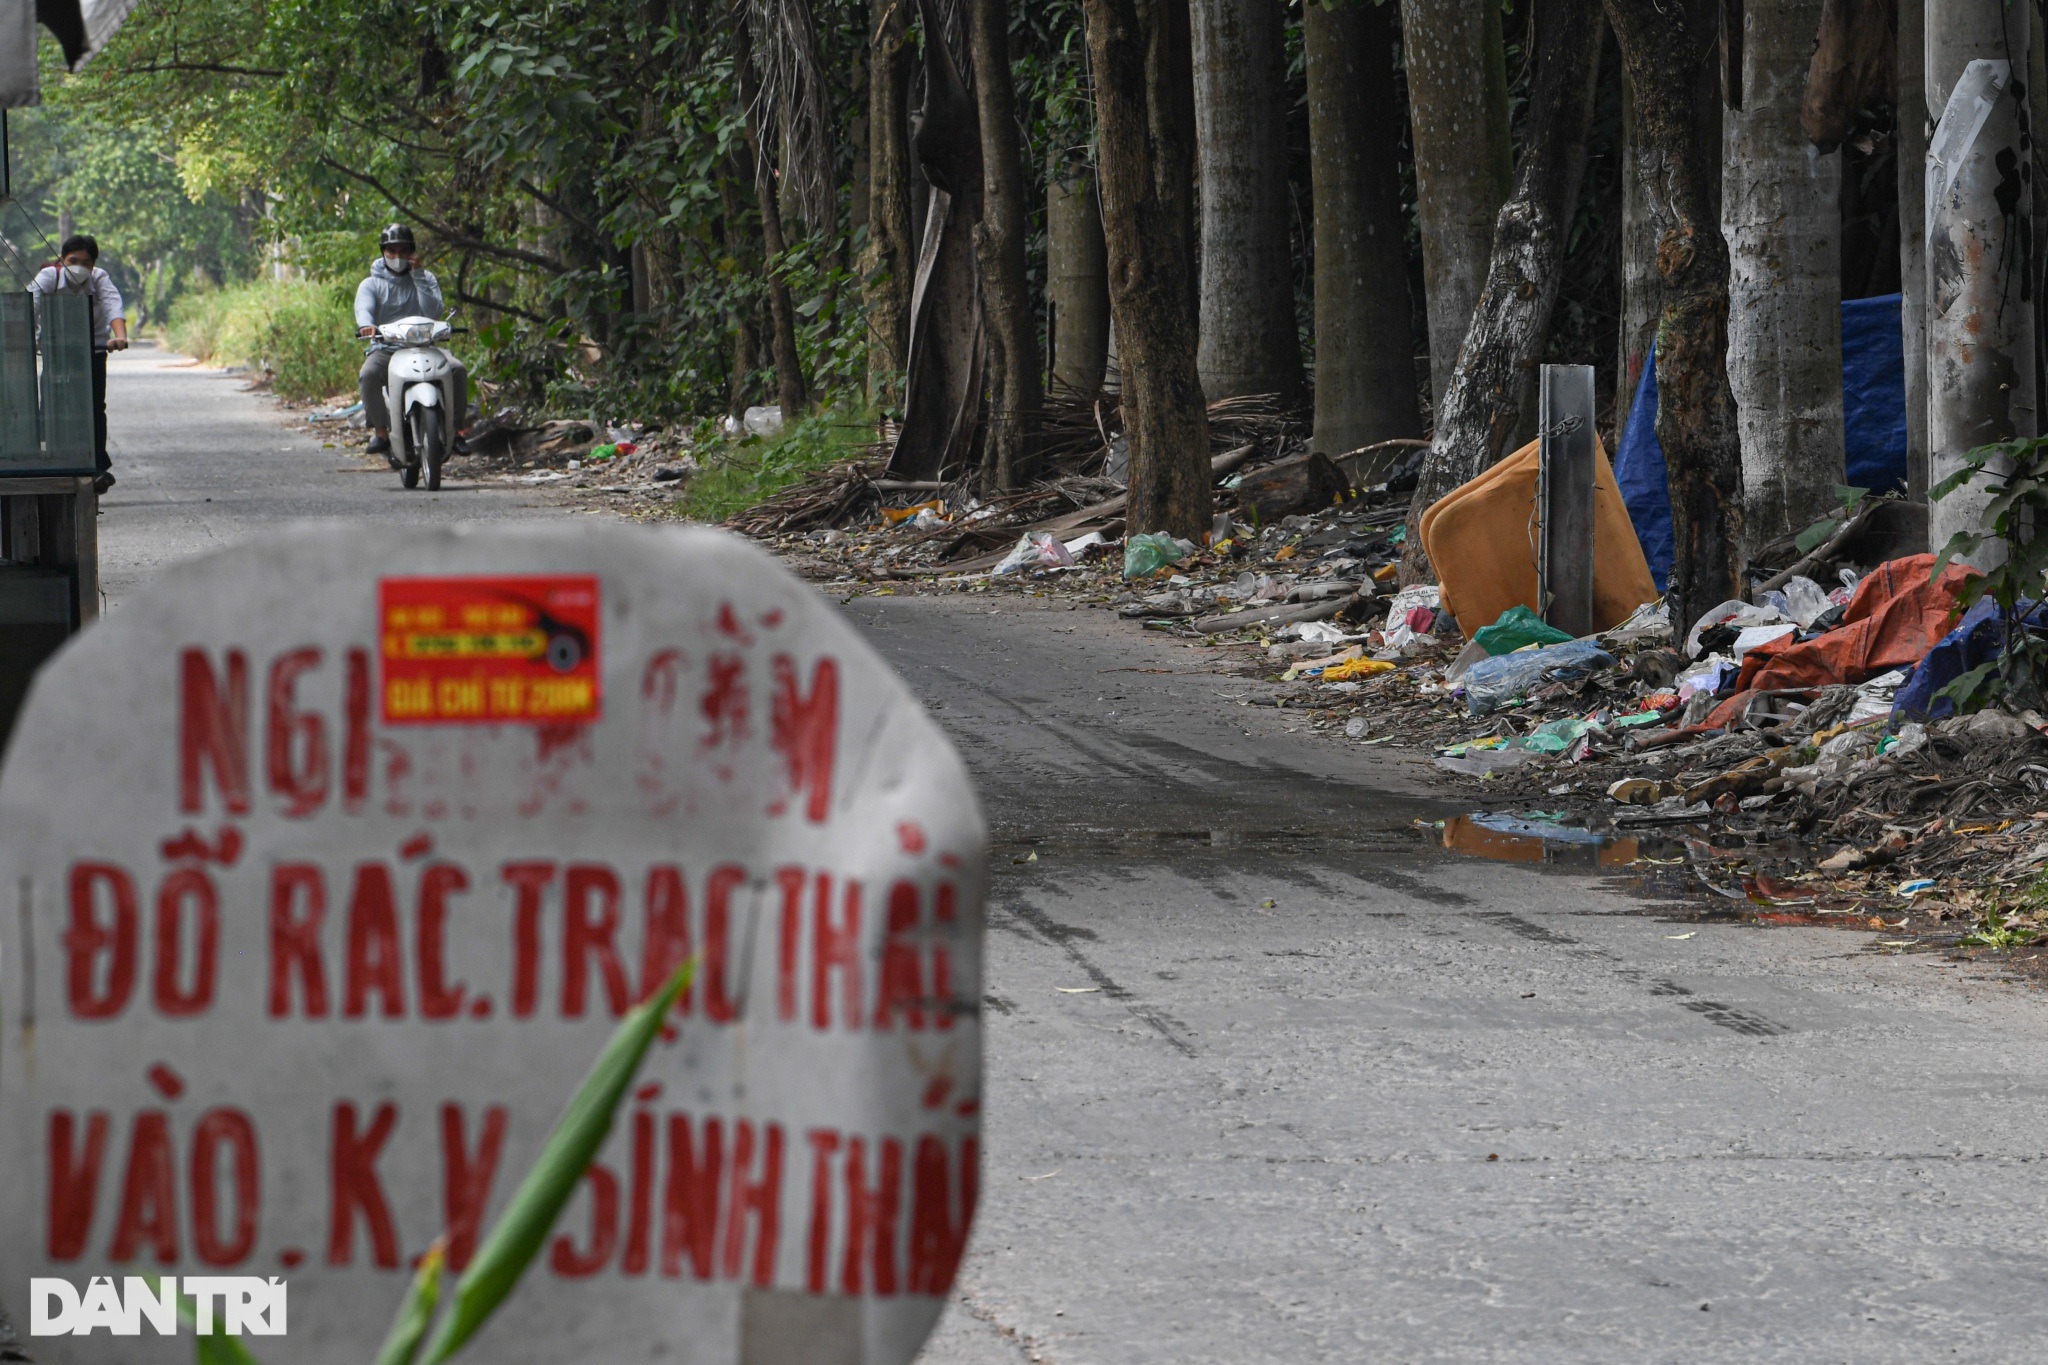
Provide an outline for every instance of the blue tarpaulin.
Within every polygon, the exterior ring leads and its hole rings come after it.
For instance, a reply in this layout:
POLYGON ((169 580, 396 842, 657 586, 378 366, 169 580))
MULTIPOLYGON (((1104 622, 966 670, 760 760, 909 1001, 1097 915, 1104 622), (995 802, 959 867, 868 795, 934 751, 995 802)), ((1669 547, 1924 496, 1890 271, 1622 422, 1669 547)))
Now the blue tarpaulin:
MULTIPOLYGON (((1842 303, 1843 387, 1847 484, 1880 493, 1905 489, 1907 447, 1900 295, 1895 294, 1842 303)), ((1657 396, 1653 343, 1613 462, 1618 483, 1659 590, 1666 587, 1673 557, 1673 533, 1665 464, 1655 431, 1657 396)))

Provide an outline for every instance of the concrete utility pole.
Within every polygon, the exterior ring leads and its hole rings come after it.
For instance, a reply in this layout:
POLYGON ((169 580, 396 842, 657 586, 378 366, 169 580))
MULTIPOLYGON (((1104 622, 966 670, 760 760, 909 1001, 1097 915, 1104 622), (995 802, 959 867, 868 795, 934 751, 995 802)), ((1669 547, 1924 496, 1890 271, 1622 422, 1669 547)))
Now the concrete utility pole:
POLYGON ((1826 515, 1845 476, 1840 307, 1841 294, 1840 155, 1822 154, 1801 129, 1801 103, 1822 0, 1749 0, 1743 11, 1741 87, 1725 116, 1722 218, 1731 258, 1728 370, 1739 416, 1742 449, 1745 555, 1752 556, 1770 541, 1826 515))
MULTIPOLYGON (((1939 111, 1927 155, 1927 326, 1930 484, 1939 484, 1974 447, 2037 433, 2031 264, 2028 250, 2033 196, 2026 166, 2029 114, 2023 93, 2029 66, 2030 25, 2024 6, 2004 0, 1925 0, 1926 98, 1929 112, 1939 111)), ((1972 489, 1932 504, 1929 545, 1938 552, 1957 532, 1977 530, 1986 495, 1972 489)), ((2000 547, 1987 545, 1969 560, 1985 568, 2003 558, 2000 547)))

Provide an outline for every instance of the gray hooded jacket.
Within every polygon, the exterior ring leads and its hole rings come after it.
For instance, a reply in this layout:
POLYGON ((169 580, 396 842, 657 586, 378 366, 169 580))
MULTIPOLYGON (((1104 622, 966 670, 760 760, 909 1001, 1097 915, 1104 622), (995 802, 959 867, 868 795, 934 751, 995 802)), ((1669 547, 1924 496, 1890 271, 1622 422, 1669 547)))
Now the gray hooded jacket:
MULTIPOLYGON (((444 316, 444 301, 440 286, 432 273, 417 267, 402 275, 391 271, 381 255, 373 263, 369 277, 361 282, 355 295, 354 310, 357 327, 375 327, 407 317, 422 316, 438 320, 444 316)), ((372 350, 395 350, 380 339, 373 345, 372 350)))

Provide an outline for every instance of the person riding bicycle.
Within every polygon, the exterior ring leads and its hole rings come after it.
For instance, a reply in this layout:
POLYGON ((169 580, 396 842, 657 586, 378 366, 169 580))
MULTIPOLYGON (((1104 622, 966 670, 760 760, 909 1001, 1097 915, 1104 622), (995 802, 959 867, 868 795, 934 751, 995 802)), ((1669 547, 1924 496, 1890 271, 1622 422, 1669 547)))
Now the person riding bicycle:
MULTIPOLYGON (((417 246, 411 229, 395 222, 384 229, 380 238, 380 256, 356 291, 354 310, 359 338, 376 338, 379 326, 408 317, 443 319, 445 308, 441 289, 433 273, 420 268, 417 246)), ((395 347, 379 338, 373 342, 358 376, 366 423, 374 433, 367 450, 392 458, 386 397, 387 373, 395 347)), ((467 421, 468 389, 466 370, 458 361, 453 363, 457 406, 453 416, 456 433, 452 447, 459 453, 468 449, 459 432, 467 421)))

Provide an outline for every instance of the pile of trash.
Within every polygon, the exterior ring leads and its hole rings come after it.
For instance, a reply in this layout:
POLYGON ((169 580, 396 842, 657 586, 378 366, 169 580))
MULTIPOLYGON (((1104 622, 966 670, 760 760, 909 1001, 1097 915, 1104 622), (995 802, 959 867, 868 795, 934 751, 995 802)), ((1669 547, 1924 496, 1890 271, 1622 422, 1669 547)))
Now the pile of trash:
POLYGON ((1218 665, 1259 682, 1241 702, 1305 712, 1309 729, 1344 743, 1416 750, 1487 806, 1574 838, 1634 837, 1685 850, 1705 884, 1724 895, 1772 905, 1914 908, 1939 918, 2048 873, 2048 720, 2032 712, 1955 716, 1939 688, 1995 651, 1998 618, 1982 605, 1957 621, 1965 571, 1921 553, 1859 562, 1843 536, 1676 631, 1662 599, 1642 601, 1606 629, 1575 639, 1517 603, 1465 634, 1446 595, 1458 585, 1396 588, 1416 452, 1389 467, 1386 451, 1358 463, 1377 477, 1359 488, 1345 465, 1283 448, 1262 464, 1229 450, 1216 454, 1216 519, 1204 541, 1124 533, 1122 489, 1105 476, 1078 476, 989 501, 933 489, 890 490, 870 471, 844 470, 836 500, 842 509, 872 498, 874 510, 798 531, 755 525, 811 578, 860 591, 1017 593, 1112 608, 1138 628, 1170 633, 1214 649, 1218 665))

